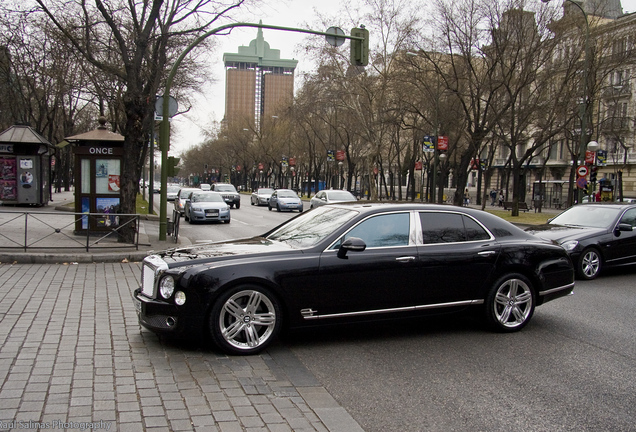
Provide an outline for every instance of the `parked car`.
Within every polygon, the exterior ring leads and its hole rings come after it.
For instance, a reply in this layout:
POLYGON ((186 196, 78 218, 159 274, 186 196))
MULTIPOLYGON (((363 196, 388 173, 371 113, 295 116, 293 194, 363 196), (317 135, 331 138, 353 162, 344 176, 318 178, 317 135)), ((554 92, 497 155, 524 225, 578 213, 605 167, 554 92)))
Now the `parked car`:
POLYGON ((250 202, 251 200, 251 205, 256 205, 258 206, 263 205, 267 205, 271 196, 275 189, 269 188, 259 188, 251 194, 250 202))
POLYGON ((184 216, 185 221, 190 223, 199 222, 214 221, 227 223, 231 222, 230 210, 229 206, 218 192, 208 191, 195 191, 190 193, 185 205, 184 216))
POLYGON ((270 211, 275 207, 277 211, 290 210, 297 210, 302 213, 303 209, 303 202, 293 190, 289 189, 279 189, 274 191, 270 197, 268 204, 268 208, 270 211))
POLYGON ((357 201, 357 199, 351 192, 344 190, 323 190, 318 192, 315 196, 311 198, 310 203, 310 208, 314 208, 323 205, 342 202, 346 202, 357 201))
POLYGON ((636 204, 604 203, 591 203, 573 206, 561 213, 544 225, 527 228, 528 231, 542 238, 556 241, 567 250, 575 266, 578 277, 582 279, 593 279, 597 277, 604 267, 609 267, 636 264, 636 208, 636 204))
POLYGON ((175 210, 179 212, 182 216, 184 214, 186 199, 188 198, 189 194, 196 191, 200 191, 200 188, 193 188, 185 187, 180 189, 175 200, 174 204, 175 210))
POLYGON ((212 185, 212 190, 221 193, 226 203, 230 204, 230 207, 240 208, 240 196, 233 184, 223 183, 216 183, 212 185))
POLYGON ((167 187, 167 201, 174 201, 177 197, 178 193, 181 188, 180 186, 176 185, 170 185, 168 186, 167 187))
POLYGON ((211 185, 206 183, 201 183, 199 187, 200 187, 201 190, 206 191, 210 191, 211 189, 211 185))
POLYGON ((204 332, 227 354, 253 354, 265 349, 279 333, 283 324, 289 328, 416 316, 439 313, 462 312, 477 308, 491 327, 500 333, 521 330, 531 319, 536 306, 571 293, 574 286, 574 270, 568 254, 562 247, 534 236, 494 215, 471 208, 438 205, 371 203, 364 202, 322 206, 291 219, 263 235, 254 238, 196 245, 162 252, 145 258, 142 264, 142 282, 133 297, 140 324, 155 332, 177 337, 204 332))

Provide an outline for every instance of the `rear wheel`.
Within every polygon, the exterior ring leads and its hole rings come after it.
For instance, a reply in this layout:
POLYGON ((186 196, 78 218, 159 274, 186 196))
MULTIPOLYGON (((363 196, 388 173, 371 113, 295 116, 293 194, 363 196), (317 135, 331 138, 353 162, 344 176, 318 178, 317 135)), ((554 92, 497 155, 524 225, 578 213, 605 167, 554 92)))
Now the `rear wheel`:
POLYGON ((601 270, 601 259, 600 255, 596 249, 592 248, 586 248, 582 253, 579 259, 577 267, 577 276, 582 279, 591 280, 597 277, 601 270))
POLYGON ((211 336, 215 344, 226 353, 242 355, 256 354, 266 348, 275 338, 280 331, 281 323, 281 312, 278 302, 273 294, 264 287, 251 286, 239 286, 229 290, 217 300, 212 309, 209 323, 211 336))
POLYGON ((513 332, 522 329, 529 321, 533 314, 535 306, 535 296, 530 281, 522 275, 513 273, 504 276, 495 283, 486 298, 486 321, 496 330, 502 332, 513 332))

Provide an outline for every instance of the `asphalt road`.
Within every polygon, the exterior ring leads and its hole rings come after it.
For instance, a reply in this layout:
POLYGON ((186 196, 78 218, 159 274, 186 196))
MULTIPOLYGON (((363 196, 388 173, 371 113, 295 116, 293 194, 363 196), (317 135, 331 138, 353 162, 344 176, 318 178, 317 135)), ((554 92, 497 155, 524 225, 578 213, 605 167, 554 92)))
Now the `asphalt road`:
POLYGON ((606 275, 595 281, 578 283, 574 295, 538 307, 532 321, 522 332, 506 335, 491 333, 483 327, 477 317, 461 318, 454 317, 342 327, 291 335, 284 341, 328 391, 367 431, 636 431, 636 302, 635 269, 606 275))
MULTIPOLYGON (((266 206, 250 206, 250 195, 241 194, 241 207, 237 209, 231 209, 231 224, 217 223, 199 223, 191 224, 185 221, 182 216, 180 222, 179 235, 182 244, 195 243, 199 241, 220 241, 244 237, 249 237, 262 234, 294 216, 298 215, 298 211, 290 212, 279 212, 275 210, 269 211, 266 206)), ((172 216, 173 205, 170 201, 167 208, 167 213, 172 216)), ((155 194, 155 207, 158 208, 159 197, 155 194)), ((309 210, 309 203, 305 202, 305 209, 309 210)))
MULTIPOLYGON (((336 400, 367 431, 636 431, 636 286, 636 268, 606 274, 596 281, 578 281, 574 295, 538 307, 531 323, 521 332, 507 335, 492 333, 483 326, 478 316, 450 316, 428 319, 352 325, 292 333, 281 340, 279 346, 290 349, 336 400)), ((181 234, 194 242, 197 238, 219 240, 259 234, 298 213, 280 213, 250 206, 248 196, 243 196, 242 208, 232 211, 232 224, 181 225, 181 234)))

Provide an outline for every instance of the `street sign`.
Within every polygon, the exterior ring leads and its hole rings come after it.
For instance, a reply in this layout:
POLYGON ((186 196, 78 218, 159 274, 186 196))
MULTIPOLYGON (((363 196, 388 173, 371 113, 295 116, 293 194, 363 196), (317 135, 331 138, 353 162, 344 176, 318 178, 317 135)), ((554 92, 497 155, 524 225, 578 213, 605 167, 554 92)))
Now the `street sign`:
POLYGON ((584 165, 582 165, 577 167, 577 173, 578 177, 586 177, 588 173, 588 168, 584 165))
POLYGON ((344 36, 345 34, 343 30, 337 27, 329 27, 326 32, 330 34, 326 36, 327 42, 331 45, 335 47, 341 46, 345 41, 346 39, 339 36, 344 36))
POLYGON ((579 177, 576 182, 578 188, 581 189, 585 189, 587 186, 587 179, 584 177, 579 177))

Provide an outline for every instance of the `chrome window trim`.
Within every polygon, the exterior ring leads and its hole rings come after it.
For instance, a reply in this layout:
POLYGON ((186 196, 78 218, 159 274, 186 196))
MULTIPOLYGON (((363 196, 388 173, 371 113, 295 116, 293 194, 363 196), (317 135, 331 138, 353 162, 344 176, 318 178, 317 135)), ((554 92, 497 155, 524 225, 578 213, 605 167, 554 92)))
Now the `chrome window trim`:
POLYGON ((445 245, 468 244, 483 242, 490 242, 496 239, 490 230, 478 220, 471 215, 457 211, 437 210, 439 209, 431 210, 425 210, 414 210, 417 215, 416 220, 417 224, 416 227, 419 231, 417 243, 418 246, 427 247, 431 247, 445 245), (423 232, 420 221, 420 213, 435 213, 456 214, 470 218, 480 226, 489 235, 489 239, 469 240, 459 242, 437 243, 424 243, 423 236, 423 232))
POLYGON ((347 235, 352 230, 364 222, 373 217, 388 215, 393 214, 409 213, 409 245, 386 246, 368 247, 366 249, 372 250, 385 249, 400 248, 416 246, 417 237, 414 235, 413 210, 394 210, 387 212, 383 212, 371 214, 359 221, 343 233, 323 250, 323 252, 337 252, 338 249, 333 249, 335 245, 342 237, 347 235))

